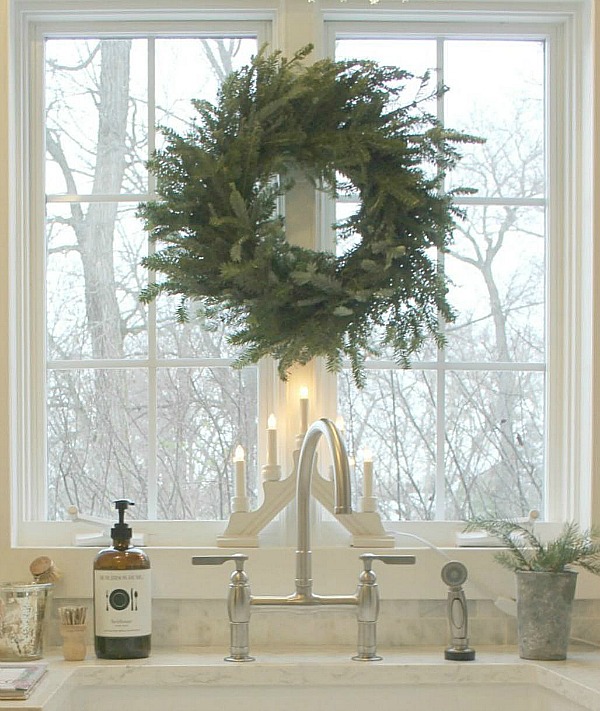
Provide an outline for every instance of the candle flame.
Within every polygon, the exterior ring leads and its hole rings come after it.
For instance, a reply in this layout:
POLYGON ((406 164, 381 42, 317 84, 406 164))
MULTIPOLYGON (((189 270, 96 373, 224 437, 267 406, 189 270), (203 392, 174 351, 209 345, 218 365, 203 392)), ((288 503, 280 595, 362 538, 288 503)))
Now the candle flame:
POLYGON ((373 454, 370 448, 369 449, 368 447, 363 449, 363 461, 366 462, 372 462, 373 460, 373 454))
POLYGON ((236 462, 244 461, 245 459, 245 453, 243 447, 240 445, 238 445, 235 450, 233 460, 236 462))
POLYGON ((267 427, 270 431, 276 429, 277 424, 276 423, 276 419, 275 415, 272 413, 268 416, 267 427))
POLYGON ((300 387, 300 399, 308 399, 308 395, 309 393, 308 388, 307 386, 304 386, 300 387))

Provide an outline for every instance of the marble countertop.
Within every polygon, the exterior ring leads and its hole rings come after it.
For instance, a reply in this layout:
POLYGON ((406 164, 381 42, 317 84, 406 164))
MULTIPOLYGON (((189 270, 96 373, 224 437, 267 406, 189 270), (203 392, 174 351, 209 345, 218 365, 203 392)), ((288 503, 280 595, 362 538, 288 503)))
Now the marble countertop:
POLYGON ((192 683, 229 684, 234 680, 249 685, 272 684, 339 684, 342 678, 353 684, 409 684, 430 683, 434 672, 435 684, 480 682, 535 683, 591 711, 600 711, 600 650, 573 646, 566 661, 540 662, 520 659, 515 648, 478 647, 475 662, 455 662, 443 660, 443 649, 405 647, 381 650, 383 661, 368 663, 351 661, 353 650, 346 648, 302 648, 272 651, 257 649, 253 651, 257 661, 245 664, 223 662, 225 650, 202 647, 188 647, 180 649, 157 648, 147 660, 98 660, 90 648, 86 660, 79 662, 64 662, 60 649, 49 650, 44 659, 49 665, 49 671, 29 699, 18 701, 0 701, 0 711, 45 711, 57 690, 75 680, 78 685, 108 683, 144 685, 150 683, 163 685, 192 683))

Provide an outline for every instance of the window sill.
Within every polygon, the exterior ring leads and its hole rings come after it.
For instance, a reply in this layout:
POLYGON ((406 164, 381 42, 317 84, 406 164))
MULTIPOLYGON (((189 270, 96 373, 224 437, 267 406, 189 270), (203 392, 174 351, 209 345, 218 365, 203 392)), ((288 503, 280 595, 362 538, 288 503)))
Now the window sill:
MULTIPOLYGON (((407 545, 373 552, 408 554, 415 555, 417 564, 407 567, 375 565, 382 600, 444 599, 448 590, 440 578, 441 567, 448 559, 459 560, 467 566, 470 575, 464 588, 469 599, 515 598, 514 575, 494 561, 495 548, 459 548, 452 546, 439 547, 437 551, 411 542, 407 545)), ((233 553, 242 551, 201 545, 147 547, 153 570, 153 597, 161 599, 225 599, 233 566, 226 564, 212 568, 200 568, 191 565, 192 555, 233 553)), ((5 575, 12 580, 22 579, 29 562, 38 555, 49 555, 63 574, 55 589, 55 598, 91 598, 93 560, 99 548, 56 547, 57 546, 16 547, 11 549, 10 562, 6 567, 5 575)), ((249 557, 246 566, 253 594, 286 595, 293 593, 295 574, 294 545, 243 549, 249 557)), ((319 594, 352 594, 356 588, 360 567, 359 555, 367 550, 345 546, 330 546, 317 545, 313 549, 313 575, 315 592, 319 594)), ((597 578, 581 570, 577 587, 577 597, 583 599, 599 599, 600 595, 597 578)))

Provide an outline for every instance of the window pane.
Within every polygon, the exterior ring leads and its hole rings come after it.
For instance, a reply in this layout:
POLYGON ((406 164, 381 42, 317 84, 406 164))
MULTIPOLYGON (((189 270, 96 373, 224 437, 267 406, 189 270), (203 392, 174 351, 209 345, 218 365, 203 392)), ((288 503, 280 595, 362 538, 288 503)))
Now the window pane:
POLYGON ((146 273, 139 264, 147 249, 147 237, 135 215, 135 206, 104 203, 83 204, 74 202, 70 206, 57 204, 47 206, 47 347, 49 360, 138 357, 147 355, 147 322, 146 308, 139 302, 139 294, 146 282, 146 273))
POLYGON ((374 456, 374 494, 378 499, 379 511, 385 520, 413 520, 430 519, 434 517, 436 434, 435 408, 436 396, 436 377, 434 373, 402 370, 368 370, 367 383, 362 391, 357 391, 348 372, 344 372, 339 378, 338 411, 344 418, 348 448, 357 461, 357 480, 354 490, 363 493, 360 475, 363 448, 369 448, 374 456))
POLYGON ((147 514, 147 448, 148 444, 147 375, 144 370, 99 370, 51 370, 48 375, 47 415, 48 459, 48 514, 50 520, 65 519, 68 506, 74 503, 81 512, 114 518, 114 499, 131 498, 136 505, 131 514, 135 517, 144 519, 147 514))
POLYGON ((239 348, 235 348, 227 342, 227 329, 223 324, 207 322, 205 318, 193 303, 188 304, 189 322, 182 323, 177 322, 175 314, 180 301, 178 297, 161 296, 157 301, 157 344, 158 356, 162 358, 234 358, 239 352, 239 348))
POLYGON ((191 103, 192 99, 203 99, 215 103, 219 86, 229 73, 249 63, 251 58, 257 51, 257 40, 253 37, 241 38, 159 38, 156 42, 156 79, 157 123, 183 133, 191 127, 191 121, 195 114, 191 103))
MULTIPOLYGON (((382 65, 398 67, 414 75, 415 79, 407 83, 404 103, 408 103, 418 96, 421 88, 421 83, 418 78, 429 71, 431 75, 431 87, 435 88, 436 76, 436 41, 432 39, 417 39, 369 37, 365 38, 345 38, 336 40, 335 56, 337 60, 351 59, 372 60, 382 65)), ((431 113, 435 113, 435 100, 423 104, 431 113)))
POLYGON ((252 505, 256 506, 257 476, 257 372, 254 367, 233 372, 230 368, 173 368, 160 370, 158 376, 158 473, 159 493, 158 518, 177 519, 223 519, 229 516, 234 484, 232 458, 237 445, 242 445, 245 451, 248 488, 252 505))
MULTIPOLYGON (((436 40, 428 38, 410 39, 398 37, 356 37, 336 40, 335 55, 336 60, 372 60, 384 66, 395 67, 410 74, 414 77, 401 83, 404 89, 397 100, 390 102, 389 108, 407 107, 414 101, 419 101, 419 109, 410 112, 416 116, 420 111, 435 117, 437 109, 437 99, 435 95, 437 84, 436 40), (429 74, 429 79, 424 85, 422 77, 429 74)), ((432 172, 438 169, 432 164, 424 163, 421 168, 425 174, 432 177, 432 172)), ((412 131, 425 130, 419 128, 412 131)))
POLYGON ((445 44, 444 82, 450 89, 445 96, 445 125, 485 138, 485 144, 459 146, 463 159, 449 177, 449 187, 461 185, 477 188, 480 197, 541 197, 545 196, 544 151, 544 43, 536 41, 482 40, 448 40, 445 44))
POLYGON ((446 413, 447 417, 446 481, 447 493, 446 518, 452 520, 468 519, 475 515, 498 517, 526 516, 531 509, 543 510, 544 452, 544 375, 540 373, 511 371, 465 372, 447 375, 446 413))
POLYGON ((147 131, 147 44, 145 39, 47 39, 46 44, 45 99, 46 107, 46 189, 49 194, 116 194, 124 192, 138 193, 146 189, 147 131))
MULTIPOLYGON (((374 348, 378 348, 377 355, 367 354, 367 360, 386 360, 394 362, 394 349, 390 347, 381 347, 381 341, 385 334, 383 328, 374 327, 371 335, 370 342, 374 348)), ((338 230, 335 247, 337 256, 341 257, 356 247, 359 243, 360 238, 358 234, 354 232, 341 236, 338 230)), ((338 226, 354 214, 359 208, 359 203, 351 200, 337 201, 335 206, 336 214, 336 222, 338 226)), ((435 360, 437 356, 437 347, 434 339, 426 339, 418 353, 411 358, 412 363, 435 360)))
POLYGON ((448 358, 455 361, 544 361, 545 321, 544 310, 545 288, 545 267, 544 210, 540 208, 526 208, 491 206, 468 208, 466 219, 459 223, 450 252, 445 258, 445 269, 451 283, 448 299, 457 312, 457 320, 446 328, 448 358))

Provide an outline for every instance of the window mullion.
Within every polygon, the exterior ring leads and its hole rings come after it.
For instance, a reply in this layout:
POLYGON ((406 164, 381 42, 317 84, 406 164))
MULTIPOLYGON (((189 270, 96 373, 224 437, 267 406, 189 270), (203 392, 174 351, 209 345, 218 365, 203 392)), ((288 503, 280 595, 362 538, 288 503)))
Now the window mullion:
MULTIPOLYGON (((148 518, 152 520, 158 518, 158 483, 157 460, 158 411, 157 330, 156 302, 152 301, 147 307, 148 339, 148 356, 149 360, 148 377, 148 421, 147 476, 148 518)), ((148 153, 150 158, 156 146, 156 77, 155 71, 156 63, 156 43, 154 37, 148 37, 148 63, 147 67, 148 75, 148 153)), ((151 196, 156 193, 156 178, 154 174, 149 172, 147 177, 148 181, 148 191, 151 196)), ((148 251, 152 253, 155 249, 154 241, 148 240, 148 251)), ((148 272, 149 282, 153 279, 152 273, 148 272)))
POLYGON ((17 357, 19 361, 18 396, 25 405, 20 410, 18 439, 19 453, 24 489, 20 500, 23 520, 45 519, 48 511, 47 462, 47 425, 46 410, 47 394, 45 301, 46 243, 44 199, 44 152, 45 148, 43 90, 44 83, 43 70, 45 47, 42 34, 30 26, 30 47, 24 46, 20 66, 25 86, 25 77, 29 77, 29 94, 22 99, 28 105, 22 107, 22 115, 37 118, 23 128, 23 142, 19 148, 23 151, 20 166, 31 174, 20 180, 22 200, 18 203, 26 205, 29 200, 35 209, 21 214, 21 239, 16 240, 16 249, 19 254, 22 283, 32 284, 29 290, 19 290, 19 305, 22 310, 17 333, 17 357))
MULTIPOLYGON (((446 358, 445 348, 437 348, 437 357, 436 400, 436 456, 435 507, 434 516, 436 520, 444 520, 446 509, 445 444, 446 430, 445 402, 446 376, 445 364, 446 358)), ((440 90, 444 85, 444 38, 437 38, 436 45, 437 85, 440 90)), ((440 91, 436 102, 437 118, 443 125, 444 117, 444 98, 440 91)), ((438 256, 438 269, 444 271, 444 255, 440 252, 438 256)), ((439 321, 441 333, 445 331, 445 321, 440 317, 439 321)))

